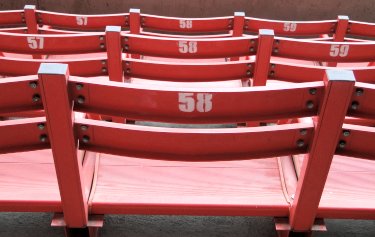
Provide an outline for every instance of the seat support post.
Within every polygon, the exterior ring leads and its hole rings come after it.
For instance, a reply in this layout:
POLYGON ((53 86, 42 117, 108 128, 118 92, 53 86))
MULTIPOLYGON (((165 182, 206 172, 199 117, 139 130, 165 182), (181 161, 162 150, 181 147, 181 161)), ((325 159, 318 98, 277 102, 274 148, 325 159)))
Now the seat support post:
POLYGON ((302 165, 300 178, 297 185, 296 195, 291 207, 290 214, 290 220, 291 230, 295 232, 310 232, 317 214, 318 207, 333 157, 335 153, 336 149, 340 149, 338 145, 340 136, 342 132, 342 127, 350 102, 354 90, 355 78, 353 72, 344 70, 326 70, 326 74, 324 78, 325 88, 325 93, 321 107, 318 113, 318 119, 309 152, 306 156, 302 165))
POLYGON ((77 140, 74 135, 72 103, 69 101, 68 88, 67 90, 69 73, 67 64, 52 64, 42 63, 38 72, 41 95, 46 115, 48 132, 52 150, 59 188, 64 215, 65 222, 68 227, 77 228, 82 228, 87 226, 88 214, 88 193, 85 193, 84 182, 82 175, 82 164, 77 155, 77 140))
MULTIPOLYGON (((25 5, 24 8, 24 12, 25 20, 27 28, 27 33, 30 34, 38 34, 38 24, 36 16, 36 6, 34 5, 25 5)), ((36 59, 40 59, 43 57, 40 55, 33 55, 33 58, 36 59)))
MULTIPOLYGON (((348 29, 349 22, 349 18, 350 17, 346 16, 339 15, 337 19, 337 23, 336 30, 334 34, 334 38, 333 41, 336 42, 344 42, 344 39, 348 29)), ((335 67, 337 66, 337 62, 328 62, 327 65, 331 67, 335 67)))

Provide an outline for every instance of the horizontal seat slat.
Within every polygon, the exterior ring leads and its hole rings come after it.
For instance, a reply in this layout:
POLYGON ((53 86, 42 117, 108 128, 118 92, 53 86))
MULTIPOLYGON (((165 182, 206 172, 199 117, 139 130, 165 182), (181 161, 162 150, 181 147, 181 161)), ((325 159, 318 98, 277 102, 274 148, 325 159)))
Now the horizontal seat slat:
POLYGON ((369 37, 375 37, 375 23, 362 22, 358 21, 349 21, 349 29, 348 33, 354 35, 369 37))
POLYGON ((247 78, 251 76, 253 72, 254 64, 254 60, 247 60, 230 62, 206 63, 180 63, 164 62, 130 59, 130 58, 123 61, 123 67, 126 76, 148 79, 152 79, 166 81, 196 82, 215 81, 229 80, 236 79, 247 78))
POLYGON ((324 61, 328 62, 332 61, 341 62, 369 62, 375 60, 375 42, 370 41, 366 42, 329 42, 294 39, 285 38, 279 37, 275 37, 275 42, 273 46, 273 56, 286 57, 306 60, 317 61, 324 61))
POLYGON ((69 70, 71 75, 80 76, 97 76, 106 75, 107 65, 107 61, 106 57, 98 58, 83 58, 68 60, 70 59, 48 59, 44 60, 36 59, 24 59, 4 57, 0 57, 0 71, 1 75, 11 76, 36 75, 41 63, 65 63, 69 65, 69 70))
POLYGON ((72 76, 69 81, 69 87, 71 99, 76 101, 74 110, 82 112, 96 113, 129 118, 137 120, 188 123, 230 123, 244 121, 277 119, 310 116, 316 115, 324 92, 323 82, 315 82, 311 83, 270 87, 224 88, 219 89, 201 88, 163 88, 159 86, 152 86, 125 84, 116 82, 95 81, 87 82, 87 80, 72 76), (83 89, 77 90, 77 85, 83 89), (315 92, 310 93, 311 89, 315 92))
POLYGON ((19 53, 34 54, 73 54, 80 53, 103 52, 105 51, 105 38, 104 33, 95 33, 75 34, 53 35, 43 35, 21 34, 15 34, 3 32, 0 32, 0 51, 19 53))
POLYGON ((258 37, 254 36, 250 36, 226 38, 217 38, 203 39, 199 38, 195 39, 187 38, 188 39, 178 38, 155 37, 122 33, 122 37, 123 47, 127 53, 134 53, 144 55, 162 57, 185 58, 220 58, 228 57, 254 55, 257 48, 258 37))
POLYGON ((35 110, 42 110, 43 107, 40 95, 40 89, 38 86, 38 82, 37 76, 24 76, 26 77, 12 78, 2 78, 0 81, 0 114, 16 112, 30 111, 35 110), (34 97, 40 98, 36 101, 35 101, 34 97))
POLYGON ((375 160, 375 150, 374 146, 375 136, 375 127, 361 126, 362 125, 343 124, 343 131, 349 132, 348 136, 341 135, 340 140, 341 143, 344 143, 344 147, 338 148, 337 149, 336 153, 340 155, 348 156, 366 159, 375 160))
POLYGON ((46 126, 42 129, 40 125, 45 125, 46 121, 45 117, 39 117, 37 118, 33 118, 3 121, 0 122, 0 134, 4 134, 0 138, 0 154, 15 152, 30 151, 35 150, 46 149, 50 147, 48 139, 48 132, 46 126), (42 136, 45 136, 45 140, 42 141, 42 136))
POLYGON ((332 30, 337 22, 336 20, 314 21, 285 21, 271 20, 249 17, 245 17, 245 30, 250 32, 257 33, 261 29, 273 29, 276 35, 300 36, 315 35, 328 34, 332 33, 332 30))
POLYGON ((24 11, 22 10, 12 10, 8 11, 0 11, 0 24, 3 25, 10 25, 25 24, 25 22, 21 19, 23 18, 22 15, 24 11))
POLYGON ((121 26, 126 27, 129 23, 129 13, 117 14, 86 15, 72 14, 60 13, 45 11, 37 10, 37 17, 40 22, 41 23, 55 27, 60 27, 72 29, 87 30, 97 29, 103 31, 107 25, 121 26))
POLYGON ((306 124, 293 124, 252 128, 216 129, 192 129, 160 128, 120 124, 84 119, 76 119, 75 128, 76 136, 82 139, 85 135, 86 142, 80 142, 80 149, 109 154, 131 156, 152 159, 184 161, 207 161, 242 160, 305 153, 313 133, 313 126, 306 124), (297 145, 300 139, 304 139, 304 145, 300 146, 297 145), (305 135, 300 134, 301 129, 306 131, 305 135), (86 125, 85 129, 81 128, 86 125))
POLYGON ((231 16, 224 17, 204 18, 184 18, 168 17, 151 15, 145 14, 141 14, 141 20, 143 24, 142 26, 147 29, 163 31, 181 32, 188 33, 211 32, 218 32, 231 30, 233 26, 233 17, 231 16))

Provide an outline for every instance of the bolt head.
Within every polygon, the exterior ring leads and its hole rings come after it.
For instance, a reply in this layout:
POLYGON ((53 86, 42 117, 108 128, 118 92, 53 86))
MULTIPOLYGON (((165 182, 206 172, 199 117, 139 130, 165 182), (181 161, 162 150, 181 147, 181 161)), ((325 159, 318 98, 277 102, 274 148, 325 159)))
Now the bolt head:
POLYGON ((76 85, 76 89, 79 90, 83 89, 83 84, 79 84, 81 83, 77 84, 76 85))
POLYGON ((247 76, 251 76, 251 71, 249 69, 246 73, 247 76))
POLYGON ((107 69, 106 68, 102 68, 102 72, 105 73, 107 72, 107 69))
POLYGON ((304 140, 300 139, 301 140, 298 140, 296 144, 298 145, 296 146, 300 148, 303 147, 305 144, 304 140))
POLYGON ((311 95, 315 95, 317 93, 317 89, 315 88, 311 88, 309 91, 309 92, 311 95))
POLYGON ((80 127, 82 131, 87 131, 88 130, 88 126, 86 125, 81 125, 80 127))
POLYGON ((343 136, 348 137, 350 135, 350 131, 348 130, 344 130, 343 132, 343 136))
POLYGON ((38 83, 35 81, 29 83, 30 88, 34 88, 33 89, 37 88, 38 83))
POLYGON ((79 104, 83 104, 85 101, 85 97, 80 95, 80 96, 77 97, 77 101, 79 104))
POLYGON ((103 49, 104 49, 105 45, 104 47, 104 44, 100 44, 100 48, 103 49))
POLYGON ((34 94, 32 98, 32 101, 35 102, 39 102, 40 100, 41 99, 39 94, 34 94))
POLYGON ((356 91, 356 95, 358 96, 362 96, 364 92, 362 88, 357 88, 356 91))
POLYGON ((41 123, 37 125, 40 130, 44 130, 45 126, 45 124, 43 123, 41 123))
POLYGON ((307 135, 307 129, 301 129, 300 131, 300 135, 304 135, 303 136, 307 135))
POLYGON ((42 134, 41 136, 40 134, 40 141, 42 142, 46 142, 47 140, 47 135, 46 134, 42 134))
POLYGON ((86 135, 85 136, 84 135, 82 139, 83 143, 89 143, 90 139, 90 137, 86 135))
POLYGON ((356 110, 359 108, 359 103, 357 101, 353 101, 355 102, 352 102, 351 107, 351 109, 356 110))
POLYGON ((306 104, 306 107, 309 109, 313 109, 314 107, 314 103, 312 101, 308 101, 306 104))
POLYGON ((251 47, 250 50, 250 52, 254 52, 255 51, 254 47, 251 47))
POLYGON ((104 36, 100 36, 99 38, 101 41, 104 40, 104 36))
POLYGON ((124 46, 124 47, 126 51, 129 50, 129 46, 127 45, 124 46))
POLYGON ((274 53, 278 53, 279 52, 278 48, 275 48, 273 51, 274 53))
POLYGON ((339 147, 341 148, 345 148, 346 144, 346 142, 342 140, 339 142, 339 147))

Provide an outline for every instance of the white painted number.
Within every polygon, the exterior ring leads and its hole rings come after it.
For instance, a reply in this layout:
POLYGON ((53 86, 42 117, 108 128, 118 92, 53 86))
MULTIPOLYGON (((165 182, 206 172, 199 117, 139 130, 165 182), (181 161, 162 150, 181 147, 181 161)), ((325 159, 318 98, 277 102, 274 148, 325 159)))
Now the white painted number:
POLYGON ((195 41, 179 41, 178 44, 179 48, 179 52, 182 53, 196 53, 197 51, 197 42, 195 41))
POLYGON ((297 24, 295 23, 289 22, 285 22, 284 25, 284 31, 287 32, 295 32, 297 28, 297 24))
POLYGON ((87 17, 83 16, 78 16, 76 17, 77 25, 87 25, 87 21, 88 21, 87 17))
POLYGON ((180 111, 185 112, 194 112, 195 110, 199 112, 208 112, 212 110, 212 99, 213 95, 208 93, 195 93, 197 94, 191 93, 179 93, 179 107, 180 111))
POLYGON ((43 49, 44 47, 44 38, 42 37, 29 36, 28 38, 27 36, 27 41, 30 48, 33 49, 43 49))
POLYGON ((330 52, 330 56, 333 57, 338 57, 336 56, 345 57, 348 55, 349 49, 349 45, 331 45, 330 52))
POLYGON ((192 21, 190 20, 180 20, 180 27, 181 29, 188 28, 188 29, 192 28, 192 21))

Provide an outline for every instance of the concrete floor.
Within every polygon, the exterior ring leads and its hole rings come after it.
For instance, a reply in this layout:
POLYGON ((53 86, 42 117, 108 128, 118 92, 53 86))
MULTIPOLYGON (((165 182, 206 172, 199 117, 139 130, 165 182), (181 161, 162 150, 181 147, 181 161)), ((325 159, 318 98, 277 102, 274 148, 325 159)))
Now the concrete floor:
MULTIPOLYGON (((175 216, 118 216, 113 215, 106 216, 104 228, 101 231, 101 237, 155 237, 159 236, 168 237, 257 237, 276 237, 272 218, 234 217, 189 217, 185 216, 181 217, 175 216)), ((41 213, 0 213, 0 237, 33 237, 37 236, 60 237, 64 236, 62 228, 53 228, 49 226, 51 218, 51 214, 41 213)), ((375 221, 332 220, 326 220, 328 232, 315 234, 316 237, 375 237, 375 221)))

